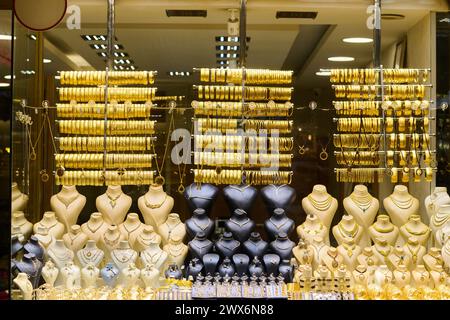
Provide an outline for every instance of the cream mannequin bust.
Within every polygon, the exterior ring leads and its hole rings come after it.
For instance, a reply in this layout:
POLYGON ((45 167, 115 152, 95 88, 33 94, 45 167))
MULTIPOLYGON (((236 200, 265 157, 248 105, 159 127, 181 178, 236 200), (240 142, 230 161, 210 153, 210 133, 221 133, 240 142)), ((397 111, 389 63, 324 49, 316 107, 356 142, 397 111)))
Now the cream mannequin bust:
POLYGON ((320 263, 320 258, 323 252, 328 250, 329 246, 325 245, 325 244, 322 237, 318 236, 314 237, 313 238, 311 244, 310 244, 314 251, 313 265, 312 265, 314 270, 317 269, 320 263))
POLYGON ((320 264, 325 265, 332 273, 333 274, 337 269, 340 265, 344 263, 344 259, 343 258, 339 253, 337 249, 333 247, 329 247, 328 250, 324 250, 321 252, 320 259, 320 264))
POLYGON ((417 238, 415 237, 410 237, 407 242, 404 246, 405 251, 411 258, 411 269, 413 269, 418 265, 422 265, 423 263, 423 257, 426 253, 426 248, 420 244, 417 238))
POLYGON ((171 240, 169 240, 169 243, 164 246, 163 249, 168 255, 168 264, 176 264, 180 268, 183 264, 188 253, 188 246, 183 243, 181 238, 177 237, 178 236, 173 236, 171 240))
POLYGON ((424 203, 428 217, 431 221, 432 216, 436 213, 436 211, 441 205, 446 204, 450 204, 450 197, 448 194, 447 188, 445 187, 436 187, 432 193, 427 197, 425 198, 424 203))
POLYGON ((32 284, 28 278, 28 275, 25 273, 19 273, 15 279, 14 277, 13 283, 18 287, 21 292, 23 301, 24 300, 32 300, 33 287, 32 284))
POLYGON ((164 245, 168 244, 169 240, 175 237, 179 238, 183 240, 186 234, 185 226, 180 219, 179 215, 175 213, 170 213, 167 218, 167 219, 163 224, 158 227, 158 232, 161 237, 163 246, 164 245))
POLYGON ((367 247, 362 250, 362 253, 358 256, 357 261, 359 265, 364 265, 364 266, 373 268, 375 266, 379 265, 381 261, 379 259, 374 253, 374 249, 371 247, 367 247))
POLYGON ((419 207, 419 200, 410 195, 406 186, 400 185, 396 185, 392 194, 383 200, 383 204, 385 209, 389 215, 391 219, 392 223, 399 227, 405 224, 408 220, 411 215, 418 213, 419 207))
POLYGON ((73 261, 74 255, 73 251, 66 247, 63 240, 59 239, 58 239, 48 247, 47 253, 48 257, 52 260, 59 269, 63 268, 68 262, 73 261))
POLYGON ((157 268, 152 264, 147 264, 144 269, 141 270, 141 279, 144 283, 144 287, 147 288, 155 289, 159 287, 159 281, 160 273, 158 268, 157 268))
POLYGON ((443 247, 442 246, 441 255, 443 260, 444 266, 445 271, 449 273, 450 273, 450 237, 448 237, 443 247))
POLYGON ((343 205, 345 210, 349 215, 353 216, 357 223, 364 228, 364 232, 361 237, 361 240, 358 242, 361 247, 366 247, 371 245, 367 230, 371 224, 372 224, 379 209, 379 201, 370 194, 366 186, 361 184, 355 186, 353 192, 347 197, 343 201, 343 205))
POLYGON ((399 234, 399 228, 393 224, 392 224, 388 215, 378 215, 377 219, 376 219, 375 223, 368 228, 368 232, 372 241, 375 243, 375 239, 380 238, 384 238, 392 247, 396 244, 399 234))
POLYGON ((105 222, 111 225, 117 225, 121 224, 124 220, 126 215, 130 208, 132 204, 132 198, 124 193, 119 185, 109 185, 105 193, 96 198, 96 205, 97 209, 102 215, 105 222))
POLYGON ((99 279, 100 271, 95 265, 89 264, 88 264, 81 269, 81 286, 84 288, 95 288, 97 285, 97 280, 99 279))
POLYGON ((364 228, 358 225, 354 217, 350 215, 343 215, 340 222, 332 228, 332 232, 335 238, 339 245, 343 243, 345 239, 352 239, 356 244, 360 245, 361 240, 364 232, 364 228))
POLYGON ((28 195, 22 193, 19 188, 17 183, 13 181, 12 185, 11 198, 12 201, 11 206, 11 212, 21 211, 25 210, 29 199, 28 195))
POLYGON ((138 206, 143 216, 144 220, 147 225, 152 225, 156 230, 159 226, 165 222, 174 205, 174 199, 166 193, 161 185, 150 185, 148 192, 142 196, 138 200, 138 206))
MULTIPOLYGON (((441 231, 445 226, 449 225, 450 221, 450 204, 442 204, 435 210, 435 214, 431 217, 430 222, 430 227, 432 231, 433 234, 437 236, 440 230, 441 231)), ((441 243, 440 242, 438 238, 432 237, 431 245, 437 246, 442 247, 438 245, 441 243)))
POLYGON ((46 211, 48 212, 45 212, 42 219, 32 227, 35 234, 37 231, 38 227, 44 227, 48 229, 48 233, 52 235, 55 239, 61 239, 64 233, 65 229, 64 225, 60 222, 57 220, 56 215, 55 213, 51 211, 46 211))
POLYGON ((48 260, 45 264, 42 270, 41 274, 45 282, 52 287, 53 287, 58 276, 59 272, 58 268, 56 268, 55 264, 51 261, 53 260, 48 260))
POLYGON ((159 245, 161 242, 161 236, 155 232, 153 226, 149 225, 144 225, 140 234, 136 237, 136 241, 134 243, 134 248, 137 252, 141 252, 148 248, 151 241, 152 242, 157 242, 159 245))
POLYGON ((145 225, 141 222, 137 213, 129 213, 126 218, 126 219, 123 223, 119 225, 119 229, 123 239, 128 241, 131 247, 134 248, 134 245, 137 237, 141 234, 143 229, 145 225))
POLYGON ((321 221, 317 215, 313 214, 308 214, 304 223, 303 223, 297 227, 297 234, 299 238, 304 239, 305 243, 309 244, 312 243, 312 239, 317 236, 321 237, 324 241, 326 245, 330 245, 329 241, 328 230, 321 221))
POLYGON ((80 268, 73 263, 73 261, 69 261, 62 269, 61 267, 60 272, 62 284, 66 289, 72 289, 79 288, 81 284, 81 273, 80 268))
POLYGON ((428 286, 430 283, 431 278, 429 272, 428 272, 423 264, 420 264, 411 272, 412 278, 416 287, 423 286, 428 286))
POLYGON ((348 270, 346 265, 345 264, 341 264, 343 265, 340 265, 334 274, 335 281, 339 283, 339 282, 344 283, 346 278, 350 280, 350 283, 352 283, 353 279, 352 273, 348 270))
POLYGON ((17 211, 12 213, 11 221, 11 225, 12 229, 17 228, 19 228, 20 232, 25 238, 25 239, 29 239, 33 231, 33 224, 27 220, 24 214, 25 213, 21 211, 17 211))
POLYGON ((353 279, 355 284, 358 285, 367 286, 368 282, 368 267, 365 265, 361 264, 356 266, 352 273, 353 279))
POLYGON ((410 284, 411 278, 411 274, 407 266, 403 264, 399 264, 395 270, 393 271, 393 275, 395 284, 398 288, 402 288, 410 284))
POLYGON ((123 269, 121 271, 119 278, 119 284, 121 284, 126 288, 130 288, 136 285, 139 280, 140 276, 140 271, 136 266, 134 263, 130 263, 123 269))
POLYGON ((118 248, 122 240, 123 241, 127 241, 122 233, 120 232, 118 227, 114 225, 110 225, 106 230, 100 239, 98 243, 98 246, 102 249, 105 254, 107 260, 111 260, 111 253, 114 249, 118 248))
POLYGON ((448 276, 443 267, 441 265, 434 270, 429 271, 431 279, 433 282, 435 288, 437 288, 447 282, 448 276))
POLYGON ((137 252, 132 249, 129 245, 128 241, 124 240, 119 242, 119 246, 111 252, 111 258, 112 260, 119 270, 122 270, 131 264, 135 264, 138 256, 137 252))
POLYGON ((109 225, 104 221, 102 214, 98 212, 93 212, 95 213, 92 213, 89 220, 85 223, 81 225, 82 231, 87 235, 90 240, 94 240, 97 243, 100 239, 107 229, 109 225))
POLYGON ((443 225, 440 229, 436 231, 435 236, 435 246, 439 248, 442 248, 445 244, 445 243, 450 236, 450 221, 449 221, 443 225))
POLYGON ((103 260, 104 256, 104 252, 96 246, 96 244, 94 240, 88 240, 84 248, 79 250, 77 253, 77 257, 80 264, 82 268, 84 268, 89 265, 93 266, 98 267, 103 260))
POLYGON ((379 286, 382 286, 389 283, 392 283, 393 279, 393 273, 389 270, 388 266, 383 264, 378 267, 375 271, 374 276, 374 283, 379 286))
POLYGON ((360 254, 362 253, 362 248, 357 245, 353 239, 349 238, 343 240, 345 241, 337 247, 337 250, 339 254, 342 258, 343 260, 343 264, 350 270, 354 270, 358 263, 357 259, 360 254))
POLYGON ((150 242, 148 248, 141 252, 140 258, 143 266, 145 266, 149 264, 153 266, 158 269, 160 274, 165 271, 166 267, 168 264, 168 254, 160 248, 159 243, 155 242, 150 242))
POLYGON ((411 263, 411 258, 405 251, 404 247, 399 246, 395 246, 387 258, 387 263, 388 267, 392 270, 398 269, 400 265, 403 265, 410 269, 411 263))
MULTIPOLYGON (((315 185, 311 193, 306 197, 302 199, 302 207, 307 215, 316 215, 320 219, 322 223, 329 231, 331 223, 338 206, 338 201, 327 193, 327 188, 323 185, 315 185)), ((326 243, 330 243, 328 237, 323 239, 325 239, 326 243)))
POLYGON ((64 234, 62 238, 66 246, 74 252, 76 252, 84 247, 86 243, 88 240, 88 236, 82 232, 81 228, 80 226, 75 224, 76 225, 72 225, 69 229, 69 233, 64 234))
POLYGON ((411 215, 408 220, 404 225, 400 227, 400 233, 402 240, 399 244, 404 244, 412 236, 416 237, 420 244, 426 246, 431 232, 430 228, 422 222, 419 215, 411 215))
POLYGON ((314 261, 315 255, 314 247, 312 245, 308 245, 302 240, 304 239, 300 239, 297 246, 294 247, 292 251, 293 251, 293 255, 298 266, 299 265, 312 265, 314 261))
POLYGON ((332 277, 332 273, 326 265, 319 265, 319 266, 314 272, 314 277, 317 279, 329 279, 332 277))
POLYGON ((12 226, 11 233, 11 239, 15 237, 17 237, 20 243, 25 244, 26 240, 26 239, 22 233, 20 227, 16 227, 12 226))
POLYGON ((443 267, 443 261, 441 253, 441 250, 435 247, 433 247, 428 250, 428 253, 424 255, 423 260, 424 264, 428 271, 437 270, 443 267))
POLYGON ((77 190, 75 186, 62 186, 60 192, 52 196, 50 200, 50 204, 52 209, 56 214, 58 220, 64 224, 66 232, 70 229, 71 226, 77 223, 78 217, 84 207, 86 203, 86 197, 80 194, 77 190))
POLYGON ((372 247, 372 251, 374 255, 375 256, 376 256, 378 261, 379 261, 380 266, 382 265, 386 265, 387 263, 387 258, 392 251, 393 251, 393 247, 387 242, 385 238, 380 237, 375 239, 375 243, 372 247))
POLYGON ((35 233, 36 238, 37 238, 40 245, 45 249, 46 249, 56 240, 53 235, 49 234, 47 227, 39 226, 37 228, 37 233, 35 233))

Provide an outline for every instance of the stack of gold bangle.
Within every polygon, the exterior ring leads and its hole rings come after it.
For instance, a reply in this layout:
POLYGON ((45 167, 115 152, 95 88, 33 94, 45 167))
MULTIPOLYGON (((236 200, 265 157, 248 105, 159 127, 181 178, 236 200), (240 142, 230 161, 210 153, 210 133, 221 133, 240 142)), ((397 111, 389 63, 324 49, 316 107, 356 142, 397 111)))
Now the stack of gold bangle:
POLYGON ((243 107, 241 102, 219 101, 200 101, 193 100, 191 105, 194 109, 194 114, 197 116, 212 116, 235 117, 241 117, 244 115, 247 117, 287 117, 292 115, 293 109, 293 104, 289 102, 283 103, 277 103, 270 101, 267 103, 260 103, 250 102, 243 107))
MULTIPOLYGON (((104 165, 104 153, 91 153, 69 154, 65 153, 63 154, 55 154, 55 162, 66 168, 93 169, 101 169, 104 165)), ((152 160, 154 156, 151 154, 107 154, 106 159, 105 166, 110 169, 127 168, 152 168, 152 160)))
POLYGON ((223 170, 219 171, 211 169, 194 169, 194 182, 199 183, 229 184, 241 184, 243 175, 247 178, 245 180, 247 184, 254 185, 283 184, 290 184, 292 181, 293 171, 260 171, 250 170, 246 171, 236 170, 223 170))
POLYGON ((379 109, 381 102, 375 101, 334 101, 333 104, 337 114, 339 115, 356 116, 378 116, 381 114, 379 109))
POLYGON ((428 70, 422 70, 422 72, 418 69, 383 69, 383 81, 386 83, 419 83, 420 81, 424 82, 428 81, 428 70))
MULTIPOLYGON (((154 133, 154 129, 155 121, 145 120, 140 121, 136 120, 110 120, 112 121, 107 121, 106 132, 109 135, 143 134, 149 134, 154 133)), ((101 135, 105 133, 105 121, 101 120, 61 120, 58 122, 59 126, 59 132, 65 134, 90 135, 101 135)))
POLYGON ((341 132, 355 132, 374 133, 381 132, 381 128, 382 118, 339 118, 337 124, 337 130, 341 132))
POLYGON ((351 159, 353 165, 366 166, 378 166, 380 163, 380 157, 377 151, 346 151, 342 152, 336 152, 336 160, 339 165, 346 165, 346 159, 351 159))
POLYGON ((86 171, 66 171, 63 176, 59 177, 58 175, 55 176, 56 184, 59 185, 72 185, 83 186, 87 185, 96 186, 100 186, 104 184, 109 185, 148 185, 153 183, 154 171, 116 171, 118 170, 104 172, 100 170, 95 171, 91 170, 86 171))
MULTIPOLYGON (((104 150, 104 145, 105 139, 103 136, 99 137, 91 136, 93 137, 61 137, 59 140, 59 149, 63 151, 71 151, 94 152, 99 152, 104 150)), ((151 150, 151 137, 106 137, 106 151, 147 151, 151 150)))
MULTIPOLYGON (((57 104, 57 117, 62 118, 105 118, 105 104, 87 103, 89 104, 57 104)), ((107 111, 107 119, 118 119, 141 118, 148 118, 151 114, 151 104, 133 104, 130 102, 122 104, 108 104, 107 111)))
POLYGON ((421 134, 415 133, 411 134, 407 134, 399 133, 401 134, 394 133, 390 133, 387 137, 387 141, 389 148, 394 149, 399 149, 403 150, 408 147, 412 149, 416 149, 420 148, 425 150, 429 147, 429 143, 430 139, 428 133, 421 134))
POLYGON ((340 148, 350 148, 367 149, 375 150, 379 149, 381 139, 382 135, 380 134, 335 134, 333 137, 333 143, 335 147, 340 148))
MULTIPOLYGON (((105 101, 105 89, 98 87, 64 87, 59 89, 59 97, 60 101, 74 101, 78 102, 99 101, 105 101)), ((128 87, 124 88, 107 88, 108 96, 108 100, 127 101, 125 100, 136 101, 151 101, 155 98, 156 88, 138 87, 128 87)))
POLYGON ((350 170, 347 168, 337 168, 336 171, 336 179, 338 182, 357 183, 372 183, 376 182, 380 183, 384 181, 384 175, 383 171, 378 168, 353 168, 350 170))
MULTIPOLYGON (((267 87, 245 86, 245 99, 249 101, 262 101, 266 100, 285 101, 291 100, 292 88, 280 87, 267 87)), ((242 86, 218 86, 212 85, 208 86, 198 85, 198 98, 201 100, 240 100, 242 99, 242 86)))
POLYGON ((385 97, 390 100, 396 100, 417 99, 423 99, 425 96, 425 85, 387 85, 384 89, 385 93, 385 97))
POLYGON ((194 164, 212 166, 219 166, 238 167, 242 166, 247 167, 255 167, 259 168, 270 167, 291 167, 291 154, 281 154, 277 153, 275 154, 265 153, 261 154, 257 153, 250 153, 216 152, 202 152, 194 152, 194 164))
MULTIPOLYGON (((102 85, 106 84, 106 71, 60 71, 60 83, 63 85, 102 85)), ((146 85, 154 83, 154 76, 155 72, 151 71, 108 71, 108 85, 130 85, 137 84, 146 85)))
POLYGON ((393 101, 389 100, 383 100, 381 107, 382 109, 386 110, 386 115, 391 116, 394 114, 397 116, 428 116, 429 112, 430 101, 426 100, 412 100, 414 101, 406 100, 397 100, 393 101))
POLYGON ((378 87, 374 85, 334 85, 335 94, 336 98, 359 99, 366 99, 373 100, 377 95, 378 91, 378 87))
POLYGON ((352 83, 371 84, 375 84, 378 79, 378 72, 374 69, 331 69, 330 81, 333 83, 352 83))
POLYGON ((194 135, 195 150, 205 149, 218 150, 227 150, 231 151, 240 150, 247 150, 251 151, 262 150, 277 150, 281 152, 286 151, 292 151, 294 142, 292 137, 271 137, 241 136, 232 136, 228 135, 224 136, 218 135, 194 135))
POLYGON ((205 131, 209 129, 217 129, 224 130, 224 133, 226 130, 233 129, 237 129, 238 125, 238 120, 236 119, 231 119, 209 118, 199 118, 201 119, 196 119, 195 123, 196 129, 200 130, 201 131, 205 131))
POLYGON ((244 123, 244 128, 246 131, 255 130, 259 132, 262 130, 266 130, 269 132, 277 131, 283 134, 291 132, 293 124, 293 120, 246 120, 244 123))
MULTIPOLYGON (((245 69, 245 82, 248 84, 290 84, 292 81, 292 71, 287 71, 263 69, 245 69)), ((231 83, 236 84, 241 84, 243 80, 243 69, 222 69, 214 68, 216 69, 200 68, 200 81, 203 82, 231 83)))

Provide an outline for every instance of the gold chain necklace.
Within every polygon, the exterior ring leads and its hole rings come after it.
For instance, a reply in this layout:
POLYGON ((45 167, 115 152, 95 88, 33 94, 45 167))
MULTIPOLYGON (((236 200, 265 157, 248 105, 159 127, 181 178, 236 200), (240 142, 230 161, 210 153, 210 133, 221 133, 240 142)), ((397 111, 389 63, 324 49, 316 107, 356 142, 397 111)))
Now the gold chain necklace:
POLYGON ((320 227, 317 229, 308 229, 304 226, 306 225, 301 225, 301 227, 307 234, 311 234, 316 235, 320 234, 324 228, 323 224, 320 224, 320 227))
POLYGON ((177 257, 181 255, 184 248, 182 244, 177 244, 179 245, 171 245, 169 249, 168 248, 168 253, 173 257, 177 257))
POLYGON ((408 244, 406 245, 408 249, 412 256, 413 265, 414 264, 416 264, 418 258, 418 254, 420 249, 420 245, 416 245, 417 249, 415 249, 413 250, 410 245, 411 244, 408 244))
POLYGON ((277 230, 281 230, 279 229, 282 228, 289 220, 286 219, 281 225, 277 225, 273 220, 271 216, 269 219, 269 220, 275 227, 277 230))
POLYGON ((332 203, 332 199, 331 195, 328 195, 326 199, 324 200, 319 201, 313 198, 311 194, 307 196, 308 199, 311 203, 314 208, 320 211, 326 211, 330 208, 332 203))
POLYGON ((89 220, 86 224, 86 225, 90 232, 94 234, 103 226, 103 222, 100 223, 98 227, 94 230, 91 229, 90 224, 89 226, 90 221, 89 220))
POLYGON ((148 200, 145 194, 144 196, 145 204, 148 208, 153 209, 157 209, 161 207, 165 202, 168 196, 167 193, 166 193, 162 202, 154 204, 151 204, 148 200))
POLYGON ((358 226, 355 222, 353 229, 351 230, 349 230, 345 229, 342 223, 339 223, 338 225, 338 229, 341 234, 344 238, 348 237, 349 238, 355 238, 355 237, 359 230, 358 231, 358 226))
POLYGON ((343 248, 347 251, 348 256, 351 258, 353 255, 353 251, 356 247, 356 245, 354 245, 352 246, 345 243, 342 243, 343 248))
POLYGON ((139 228, 141 224, 139 222, 136 227, 130 231, 127 227, 126 224, 127 223, 123 223, 122 225, 125 230, 127 233, 128 238, 130 238, 130 234, 134 232, 139 228))
POLYGON ((103 236, 103 238, 105 242, 109 247, 113 247, 118 244, 119 240, 121 235, 119 231, 118 234, 116 238, 112 240, 106 238, 107 234, 106 232, 103 236))
POLYGON ((432 219, 432 224, 437 227, 440 227, 447 222, 450 218, 450 214, 446 213, 442 214, 438 211, 432 216, 431 221, 432 219))
POLYGON ((372 196, 369 194, 362 197, 357 197, 353 192, 351 195, 350 193, 350 198, 359 209, 364 213, 371 207, 372 203, 372 196))
POLYGON ((72 197, 67 205, 66 200, 67 199, 64 199, 61 195, 57 194, 56 193, 56 197, 66 208, 67 211, 69 207, 69 206, 75 202, 78 198, 80 195, 81 194, 77 194, 72 200, 72 197))
POLYGON ((428 227, 427 227, 420 231, 416 231, 411 229, 411 227, 410 229, 407 223, 405 226, 406 231, 411 234, 416 236, 420 236, 424 235, 429 232, 428 227))
POLYGON ((113 257, 114 255, 115 260, 123 263, 128 262, 133 259, 134 255, 134 253, 129 251, 129 249, 126 249, 121 252, 123 250, 113 250, 112 253, 113 257), (120 259, 119 258, 117 255, 119 252, 120 259))
POLYGON ((389 247, 385 250, 378 248, 375 244, 375 248, 377 251, 379 253, 385 258, 391 253, 392 249, 392 248, 388 246, 389 247))
POLYGON ((414 202, 412 196, 408 196, 410 197, 406 200, 402 200, 394 199, 396 198, 392 195, 389 196, 389 197, 394 204, 396 206, 401 209, 405 210, 411 208, 414 202))
POLYGON ((251 220, 248 217, 247 220, 241 223, 240 224, 237 220, 236 222, 233 218, 230 218, 229 221, 232 222, 237 225, 241 228, 251 220))
POLYGON ((115 197, 111 196, 107 191, 106 194, 109 200, 109 202, 112 208, 114 209, 117 203, 117 200, 121 197, 122 193, 121 193, 117 196, 115 197))
POLYGON ((335 268, 337 268, 339 265, 338 260, 337 262, 338 252, 332 253, 329 251, 327 251, 327 255, 334 260, 332 262, 332 267, 335 268))
POLYGON ((210 222, 209 219, 204 227, 203 227, 198 223, 197 222, 194 218, 193 220, 194 224, 203 231, 204 231, 210 226, 210 222))
POLYGON ((380 225, 379 223, 375 223, 374 225, 373 223, 373 227, 377 232, 382 233, 389 233, 393 231, 394 229, 394 225, 392 224, 387 225, 389 226, 383 227, 385 228, 378 226, 380 225))

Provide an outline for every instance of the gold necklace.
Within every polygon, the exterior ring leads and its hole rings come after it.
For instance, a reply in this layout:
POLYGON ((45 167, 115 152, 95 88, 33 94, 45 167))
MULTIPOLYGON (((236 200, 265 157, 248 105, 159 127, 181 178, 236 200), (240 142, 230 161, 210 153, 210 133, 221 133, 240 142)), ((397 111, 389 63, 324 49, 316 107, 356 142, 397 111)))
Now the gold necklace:
POLYGON ((394 230, 394 226, 393 224, 389 224, 385 227, 380 227, 380 223, 376 222, 378 223, 373 224, 373 227, 377 232, 382 233, 389 233, 393 231, 394 230))
POLYGON ((229 221, 232 222, 237 225, 241 228, 251 220, 248 217, 247 220, 241 223, 240 224, 237 220, 236 222, 233 218, 230 218, 229 221))
POLYGON ((446 223, 450 218, 450 214, 446 213, 442 214, 438 211, 432 216, 431 220, 433 225, 437 227, 439 227, 446 223))
POLYGON ((117 200, 121 197, 122 193, 122 192, 117 196, 115 197, 111 196, 107 191, 106 194, 109 200, 109 202, 112 208, 114 209, 117 203, 117 200))
POLYGON ((122 225, 126 232, 127 232, 128 238, 128 239, 130 238, 130 234, 137 230, 140 226, 140 223, 138 223, 136 227, 130 231, 128 229, 126 225, 126 223, 123 223, 122 225))
POLYGON ((420 249, 420 245, 417 245, 417 250, 413 250, 410 245, 411 244, 406 244, 407 247, 412 256, 413 265, 414 264, 416 264, 418 257, 417 258, 420 249))
POLYGON ((169 249, 168 248, 168 253, 173 257, 177 257, 181 255, 184 248, 182 244, 177 244, 179 245, 171 245, 169 249), (175 252, 175 253, 173 252, 174 250, 175 252))
POLYGON ((204 231, 209 227, 210 223, 209 219, 204 227, 202 227, 199 223, 198 224, 194 218, 193 220, 194 224, 203 231, 204 231))
POLYGON ((311 203, 314 208, 320 211, 326 211, 330 208, 332 203, 332 198, 329 194, 325 200, 320 200, 320 201, 313 198, 311 194, 310 193, 307 197, 308 199, 311 203))
POLYGON ((335 268, 337 268, 339 265, 338 260, 337 262, 338 252, 332 253, 329 251, 327 251, 327 255, 334 260, 332 262, 332 267, 335 268))
POLYGON ((114 255, 115 260, 123 263, 128 262, 133 259, 134 255, 134 253, 129 251, 129 249, 124 249, 126 250, 113 250, 112 253, 113 257, 114 255), (119 257, 117 256, 118 252, 121 257, 119 260, 119 257), (124 251, 120 253, 119 253, 120 251, 124 251))
POLYGON ((103 222, 102 220, 98 227, 94 230, 92 230, 89 224, 90 223, 90 219, 86 224, 87 227, 91 233, 95 234, 100 228, 103 224, 103 222))
POLYGON ((375 248, 377 251, 379 253, 386 259, 387 256, 391 253, 392 249, 393 248, 388 246, 386 250, 380 249, 375 244, 375 248))
POLYGON ((317 229, 307 229, 304 224, 300 226, 307 234, 311 234, 316 235, 320 234, 324 228, 323 224, 320 224, 320 227, 317 229))
POLYGON ((48 230, 52 229, 53 227, 57 225, 58 221, 55 221, 54 224, 53 224, 50 226, 46 226, 43 221, 40 221, 39 223, 40 225, 48 230))
POLYGON ((62 196, 58 194, 56 194, 56 198, 66 207, 66 210, 68 210, 69 206, 75 202, 78 198, 80 195, 81 194, 76 194, 74 198, 72 199, 68 199, 70 200, 68 204, 66 203, 66 199, 62 198, 62 196))
POLYGON ((166 193, 162 202, 161 203, 151 204, 148 200, 145 194, 144 196, 145 204, 148 208, 153 209, 157 209, 161 207, 165 202, 168 196, 167 193, 166 193))
POLYGON ((272 217, 270 217, 269 220, 275 227, 277 230, 281 230, 279 229, 281 228, 288 222, 287 218, 281 225, 278 226, 272 219, 272 217))
POLYGON ((364 213, 371 207, 372 203, 373 200, 371 195, 369 194, 362 196, 364 197, 358 197, 354 193, 350 194, 350 196, 351 199, 358 208, 364 213))
POLYGON ((179 222, 172 227, 170 227, 170 226, 166 221, 165 225, 167 226, 168 230, 168 239, 170 239, 172 231, 180 224, 181 224, 181 221, 177 221, 179 222))
POLYGON ((355 238, 355 237, 359 230, 358 231, 358 226, 355 222, 353 229, 349 231, 350 230, 345 229, 342 223, 339 223, 338 225, 338 229, 341 234, 344 238, 348 237, 349 238, 355 238))
POLYGON ((401 200, 395 199, 395 197, 391 194, 389 197, 394 204, 396 206, 401 209, 405 210, 411 208, 414 202, 413 199, 413 197, 409 195, 409 198, 406 200, 401 200))
POLYGON ((351 246, 345 243, 342 243, 343 248, 347 251, 348 256, 351 258, 353 255, 353 251, 356 247, 356 245, 351 246))
POLYGON ((105 242, 109 247, 113 247, 117 245, 119 241, 121 235, 119 231, 118 234, 116 238, 112 240, 106 238, 107 234, 106 232, 103 236, 103 238, 105 242))
POLYGON ((409 228, 408 224, 406 224, 405 227, 406 231, 411 234, 416 236, 420 236, 424 235, 429 232, 428 227, 423 229, 424 230, 419 231, 416 231, 409 228))

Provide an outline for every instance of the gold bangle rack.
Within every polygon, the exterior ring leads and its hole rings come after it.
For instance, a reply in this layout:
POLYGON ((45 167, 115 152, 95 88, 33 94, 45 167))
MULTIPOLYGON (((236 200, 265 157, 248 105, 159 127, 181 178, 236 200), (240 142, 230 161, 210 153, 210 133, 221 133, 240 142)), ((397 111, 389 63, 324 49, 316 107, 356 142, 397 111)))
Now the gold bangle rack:
POLYGON ((292 133, 293 121, 291 121, 294 105, 290 102, 294 88, 286 86, 292 83, 292 71, 241 68, 237 69, 194 68, 194 72, 199 72, 201 85, 193 85, 198 99, 191 102, 194 111, 194 163, 197 169, 193 170, 195 183, 234 184, 244 183, 257 185, 290 183, 292 179, 291 171, 293 142, 292 133), (275 168, 280 170, 268 170, 275 168))
POLYGON ((377 68, 373 69, 336 69, 330 70, 331 74, 330 79, 336 98, 346 99, 332 102, 338 118, 333 119, 336 123, 338 133, 333 136, 333 142, 336 149, 335 153, 337 164, 343 167, 335 169, 337 182, 366 183, 382 182, 386 173, 390 178, 391 183, 408 182, 432 181, 436 165, 435 152, 432 148, 434 135, 430 130, 430 120, 435 120, 430 115, 430 107, 434 101, 428 100, 426 89, 432 86, 426 83, 429 79, 430 69, 390 69, 377 68))
POLYGON ((59 88, 59 102, 56 106, 58 120, 57 124, 60 135, 57 139, 59 147, 59 153, 55 154, 56 172, 56 185, 89 185, 93 186, 110 185, 152 185, 155 173, 150 170, 152 163, 156 156, 153 151, 155 139, 154 135, 156 121, 150 120, 156 88, 150 87, 155 81, 156 72, 152 71, 60 71, 60 82, 63 87, 59 88))

